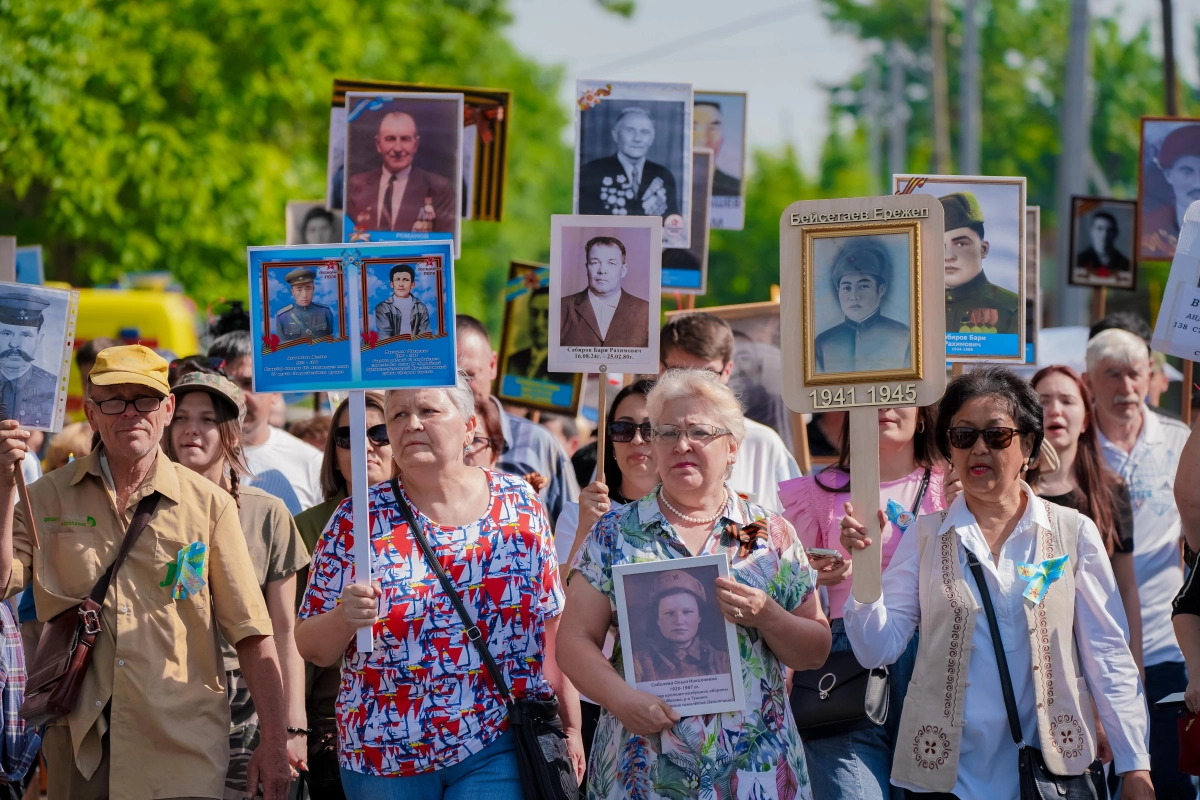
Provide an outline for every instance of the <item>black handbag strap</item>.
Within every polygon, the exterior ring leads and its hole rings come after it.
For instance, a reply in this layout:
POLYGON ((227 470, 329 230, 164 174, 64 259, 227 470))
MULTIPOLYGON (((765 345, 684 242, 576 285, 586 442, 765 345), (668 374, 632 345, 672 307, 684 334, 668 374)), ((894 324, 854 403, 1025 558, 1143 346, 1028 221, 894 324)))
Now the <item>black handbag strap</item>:
POLYGON ((1011 735, 1018 748, 1026 747, 1023 738, 1011 678, 989 589, 985 579, 982 566, 978 559, 970 549, 966 549, 968 562, 980 592, 984 609, 987 619, 1000 675, 1002 692, 1008 717, 1011 735))
POLYGON ((159 492, 155 491, 143 498, 138 504, 128 526, 120 548, 116 557, 94 587, 89 596, 92 601, 102 606, 110 586, 140 535, 147 526, 161 496, 159 492))
POLYGON ((482 640, 482 633, 475 621, 471 618, 456 588, 440 564, 412 510, 402 494, 398 479, 394 476, 390 482, 392 492, 412 535, 416 540, 428 564, 435 574, 466 628, 466 634, 474 644, 506 705, 511 705, 512 699, 509 688, 494 658, 482 640))
POLYGON ((920 484, 919 485, 915 501, 911 511, 914 516, 918 515, 919 510, 927 491, 931 476, 931 467, 926 467, 920 484))

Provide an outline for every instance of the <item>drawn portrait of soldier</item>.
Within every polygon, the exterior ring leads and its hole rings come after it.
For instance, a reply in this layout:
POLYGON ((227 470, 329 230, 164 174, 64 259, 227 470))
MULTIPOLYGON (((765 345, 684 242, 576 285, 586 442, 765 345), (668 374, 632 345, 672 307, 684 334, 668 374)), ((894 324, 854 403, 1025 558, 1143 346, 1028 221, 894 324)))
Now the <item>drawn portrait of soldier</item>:
POLYGON ((945 216, 944 239, 947 332, 965 332, 1019 334, 1021 309, 1019 294, 988 281, 984 263, 992 248, 986 236, 984 213, 975 193, 968 191, 958 191, 939 197, 945 216))
POLYGON ((1200 199, 1200 120, 1144 119, 1142 130, 1142 157, 1140 183, 1140 258, 1148 260, 1170 260, 1174 256, 1184 215, 1190 205, 1200 199))

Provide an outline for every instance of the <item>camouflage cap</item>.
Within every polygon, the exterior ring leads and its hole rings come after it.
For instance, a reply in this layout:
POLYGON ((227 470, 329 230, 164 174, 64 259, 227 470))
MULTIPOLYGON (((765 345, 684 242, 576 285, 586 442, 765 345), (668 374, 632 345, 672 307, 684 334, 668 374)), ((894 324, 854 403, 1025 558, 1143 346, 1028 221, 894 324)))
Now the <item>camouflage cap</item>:
POLYGON ((862 273, 874 276, 882 284, 891 284, 893 275, 893 267, 890 255, 882 242, 872 237, 851 237, 849 242, 840 250, 835 258, 831 273, 833 285, 836 293, 841 277, 853 273, 862 273))
POLYGON ((683 570, 668 570, 658 574, 653 582, 649 599, 651 603, 657 603, 663 596, 684 592, 692 594, 701 602, 706 602, 706 593, 700 582, 694 577, 683 570))
POLYGON ((949 231, 974 225, 984 225, 984 217, 980 206, 974 193, 964 191, 949 194, 938 198, 943 206, 945 214, 945 221, 944 230, 949 231))
POLYGON ((204 391, 214 398, 214 404, 219 401, 225 403, 228 410, 234 411, 240 421, 244 417, 246 409, 242 393, 238 386, 224 376, 196 371, 186 374, 177 380, 171 391, 177 398, 194 391, 204 391))

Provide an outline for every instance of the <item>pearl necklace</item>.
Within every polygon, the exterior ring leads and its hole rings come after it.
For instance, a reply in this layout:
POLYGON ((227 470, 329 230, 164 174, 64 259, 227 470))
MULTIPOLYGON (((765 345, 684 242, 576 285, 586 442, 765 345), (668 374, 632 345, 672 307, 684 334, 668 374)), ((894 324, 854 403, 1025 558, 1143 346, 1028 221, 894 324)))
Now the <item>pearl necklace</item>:
POLYGON ((684 521, 696 524, 709 524, 713 522, 720 516, 724 509, 725 504, 723 499, 722 505, 712 516, 705 518, 691 516, 680 511, 673 506, 665 496, 665 492, 660 489, 659 497, 669 510, 684 521))

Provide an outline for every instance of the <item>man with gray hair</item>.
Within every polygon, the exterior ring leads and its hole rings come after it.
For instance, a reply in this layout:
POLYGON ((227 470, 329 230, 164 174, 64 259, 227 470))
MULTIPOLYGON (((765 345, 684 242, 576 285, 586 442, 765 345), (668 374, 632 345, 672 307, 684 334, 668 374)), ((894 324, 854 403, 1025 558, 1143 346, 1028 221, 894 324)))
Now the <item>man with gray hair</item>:
POLYGON ((1088 342, 1084 380, 1094 395, 1094 414, 1099 442, 1108 465, 1126 480, 1134 508, 1134 564, 1142 612, 1144 681, 1150 713, 1151 774, 1157 797, 1196 798, 1190 780, 1177 769, 1179 746, 1175 712, 1162 712, 1153 705, 1164 696, 1187 689, 1187 670, 1171 623, 1172 601, 1184 583, 1180 546, 1181 519, 1174 497, 1174 484, 1180 456, 1190 432, 1182 423, 1151 413, 1145 403, 1152 368, 1145 342, 1133 333, 1115 328, 1100 332, 1088 342))
POLYGON ((580 214, 651 216, 669 217, 680 213, 675 177, 665 166, 648 160, 647 155, 655 139, 655 124, 648 111, 638 107, 627 107, 622 110, 612 128, 612 136, 618 151, 612 155, 592 160, 580 167, 578 208, 580 214))

